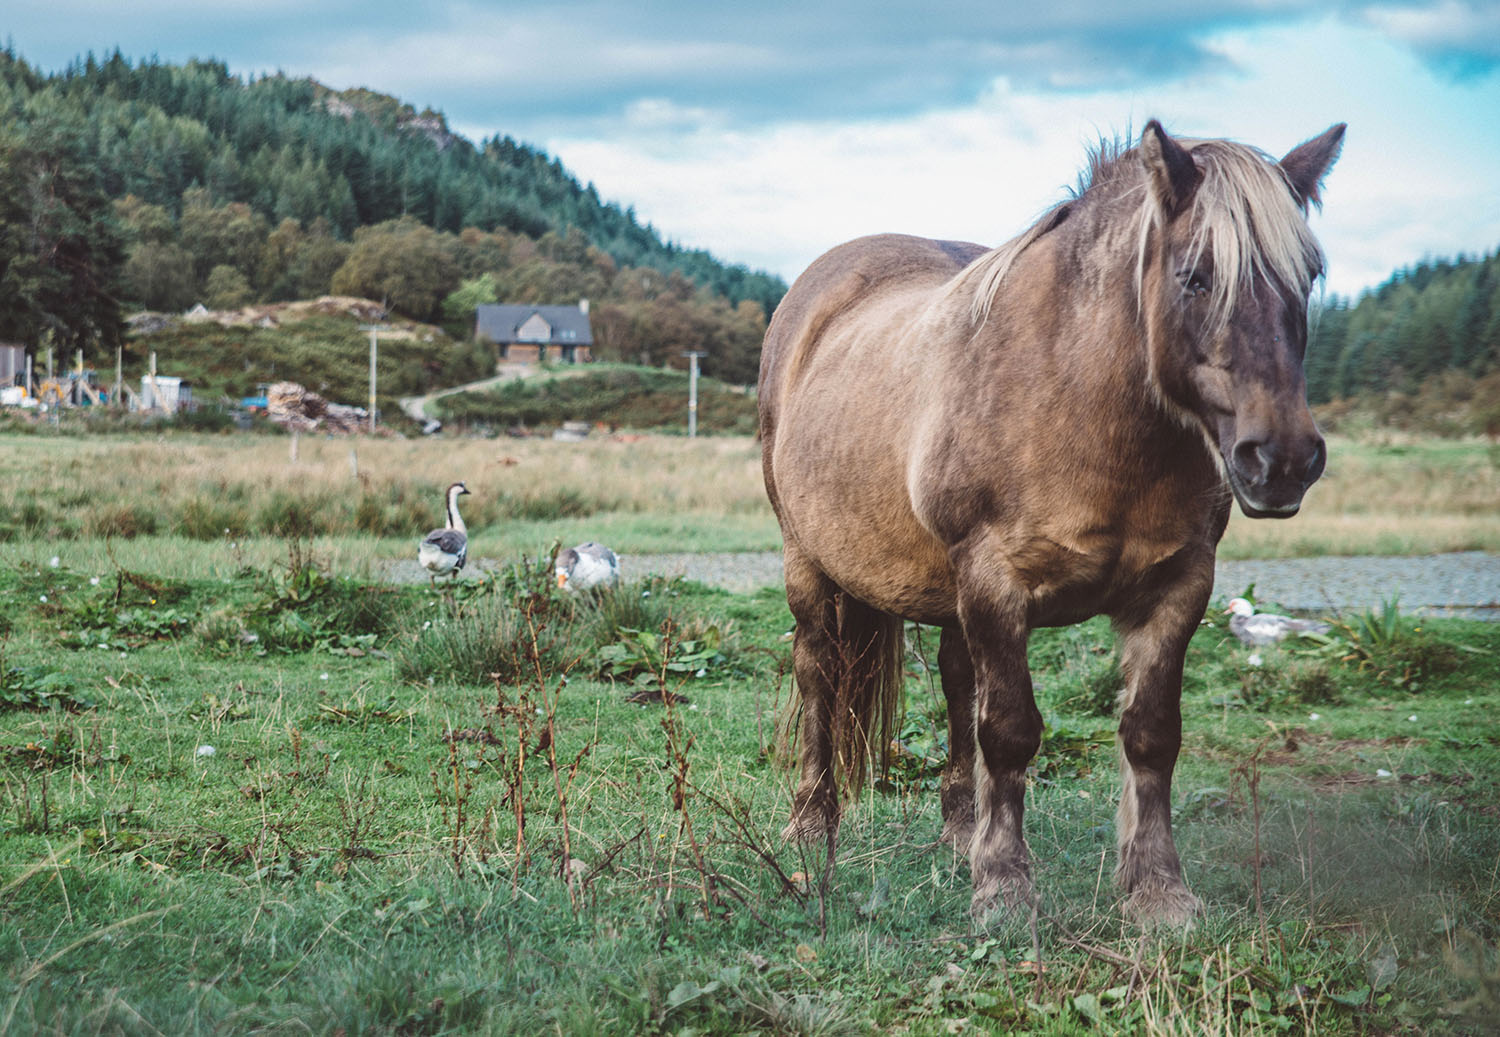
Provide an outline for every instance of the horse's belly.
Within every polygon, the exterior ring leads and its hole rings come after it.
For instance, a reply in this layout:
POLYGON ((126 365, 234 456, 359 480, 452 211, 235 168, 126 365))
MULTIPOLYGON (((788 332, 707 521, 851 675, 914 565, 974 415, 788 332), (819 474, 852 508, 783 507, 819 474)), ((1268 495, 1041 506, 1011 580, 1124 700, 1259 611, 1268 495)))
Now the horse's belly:
POLYGON ((956 615, 954 578, 945 547, 918 523, 907 507, 900 483, 893 480, 870 483, 888 488, 889 493, 873 499, 847 494, 816 492, 793 475, 790 487, 780 483, 782 532, 790 548, 796 550, 846 592, 879 609, 914 621, 932 624, 951 622, 956 615))
POLYGON ((854 562, 846 557, 846 551, 828 557, 821 566, 835 583, 858 599, 902 618, 929 625, 943 625, 956 620, 956 595, 953 577, 945 559, 924 559, 909 557, 896 558, 888 550, 872 562, 854 562))

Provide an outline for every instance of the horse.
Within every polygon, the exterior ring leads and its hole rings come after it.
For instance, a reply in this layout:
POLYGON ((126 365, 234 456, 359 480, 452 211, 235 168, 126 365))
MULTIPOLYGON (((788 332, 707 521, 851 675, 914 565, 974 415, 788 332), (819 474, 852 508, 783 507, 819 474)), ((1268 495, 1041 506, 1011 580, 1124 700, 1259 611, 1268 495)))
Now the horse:
POLYGON ((901 683, 904 620, 940 628, 938 659, 951 745, 941 780, 942 839, 969 856, 973 916, 983 921, 1036 901, 1022 821, 1026 767, 1039 748, 1043 725, 1026 660, 1029 631, 1108 615, 1118 640, 1123 677, 1117 736, 1122 775, 1115 875, 1125 915, 1144 924, 1189 926, 1204 907, 1186 885, 1171 830, 1170 784, 1181 741, 1181 687, 1186 647, 1208 606, 1216 551, 1234 501, 1251 518, 1289 518, 1326 467, 1326 445, 1306 404, 1303 368, 1310 294, 1323 272, 1323 253, 1306 220, 1344 140, 1340 123, 1280 158, 1231 140, 1174 138, 1152 119, 1135 142, 1100 142, 1074 190, 1016 238, 997 247, 890 234, 859 238, 823 254, 799 276, 775 312, 765 337, 758 386, 764 482, 782 534, 787 602, 795 620, 793 667, 801 705, 797 775, 785 839, 837 841, 840 785, 852 793, 889 746, 901 683))

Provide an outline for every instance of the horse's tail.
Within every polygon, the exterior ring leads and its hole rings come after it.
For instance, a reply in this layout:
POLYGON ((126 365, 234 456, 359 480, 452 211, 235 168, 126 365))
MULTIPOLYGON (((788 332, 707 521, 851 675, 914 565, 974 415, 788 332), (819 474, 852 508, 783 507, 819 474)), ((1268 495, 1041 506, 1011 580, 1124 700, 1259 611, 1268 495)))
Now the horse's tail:
POLYGON ((872 770, 880 778, 886 774, 892 740, 897 736, 903 695, 904 625, 901 619, 844 594, 837 601, 838 655, 834 677, 833 744, 835 766, 848 793, 857 795, 872 770))

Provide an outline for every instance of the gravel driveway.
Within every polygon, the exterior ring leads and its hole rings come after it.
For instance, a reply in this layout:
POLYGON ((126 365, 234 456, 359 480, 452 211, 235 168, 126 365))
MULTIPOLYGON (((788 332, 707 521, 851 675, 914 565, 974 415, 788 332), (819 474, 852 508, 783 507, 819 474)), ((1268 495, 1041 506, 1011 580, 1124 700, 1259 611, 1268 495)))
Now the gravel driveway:
MULTIPOLYGON (((1223 598, 1235 596, 1254 583, 1256 600, 1294 611, 1326 613, 1375 607, 1397 594, 1403 611, 1440 615, 1465 615, 1500 621, 1500 554, 1470 552, 1418 557, 1374 557, 1368 556, 1219 562, 1214 594, 1223 598)), ((773 552, 621 555, 621 568, 627 579, 652 574, 678 576, 739 592, 780 585, 782 578, 781 555, 773 552)), ((395 582, 420 582, 427 574, 413 561, 391 563, 386 576, 395 582)), ((497 563, 481 558, 479 568, 491 568, 497 563)))

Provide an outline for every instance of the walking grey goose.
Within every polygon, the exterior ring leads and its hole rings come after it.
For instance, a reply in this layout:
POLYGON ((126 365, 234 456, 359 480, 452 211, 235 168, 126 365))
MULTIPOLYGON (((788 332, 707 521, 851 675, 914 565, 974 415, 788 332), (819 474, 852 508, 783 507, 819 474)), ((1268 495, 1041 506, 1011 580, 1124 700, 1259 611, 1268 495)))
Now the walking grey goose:
POLYGON ((555 562, 555 572, 558 586, 569 591, 585 591, 601 586, 613 586, 619 583, 619 562, 614 552, 600 544, 590 541, 573 548, 564 549, 557 554, 555 562))
POLYGON ((446 527, 430 531, 419 545, 418 558, 421 565, 429 571, 430 583, 435 586, 436 576, 447 575, 454 580, 466 561, 468 545, 465 525, 458 509, 458 497, 470 493, 462 481, 450 485, 446 492, 446 527))
POLYGON ((1229 628, 1238 639, 1247 645, 1256 646, 1271 644, 1292 636, 1327 633, 1332 629, 1329 624, 1321 621, 1295 618, 1280 615, 1257 613, 1252 603, 1244 598, 1237 597, 1231 600, 1226 610, 1231 616, 1229 628))

